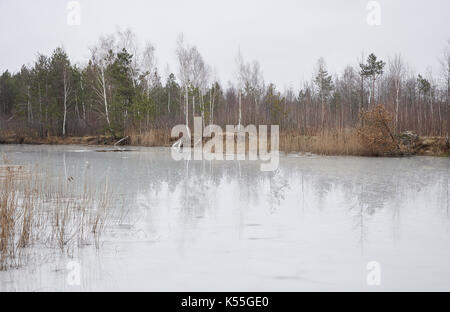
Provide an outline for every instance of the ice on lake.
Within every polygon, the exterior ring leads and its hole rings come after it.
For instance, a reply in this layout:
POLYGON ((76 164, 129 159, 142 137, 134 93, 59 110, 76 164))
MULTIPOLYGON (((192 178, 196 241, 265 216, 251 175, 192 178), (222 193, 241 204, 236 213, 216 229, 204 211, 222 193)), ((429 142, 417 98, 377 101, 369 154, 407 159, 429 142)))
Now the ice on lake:
POLYGON ((406 158, 365 158, 361 157, 281 156, 279 170, 272 172, 261 172, 258 161, 173 161, 168 148, 134 148, 132 152, 100 153, 94 148, 75 146, 31 146, 1 145, 0 150, 14 165, 38 166, 51 172, 56 184, 67 176, 73 177, 75 184, 88 176, 95 181, 93 187, 100 189, 107 183, 118 197, 116 204, 123 212, 123 221, 109 230, 99 251, 89 245, 70 256, 53 255, 17 269, 0 273, 0 291, 73 291, 88 290, 211 291, 215 290, 232 291, 248 290, 287 291, 358 290, 368 291, 405 290, 437 290, 450 291, 450 263, 449 158, 416 157, 406 158), (380 285, 369 285, 367 279, 371 271, 366 264, 375 261, 379 264, 380 285), (67 266, 72 260, 80 264, 80 285, 68 283, 70 271, 67 266))

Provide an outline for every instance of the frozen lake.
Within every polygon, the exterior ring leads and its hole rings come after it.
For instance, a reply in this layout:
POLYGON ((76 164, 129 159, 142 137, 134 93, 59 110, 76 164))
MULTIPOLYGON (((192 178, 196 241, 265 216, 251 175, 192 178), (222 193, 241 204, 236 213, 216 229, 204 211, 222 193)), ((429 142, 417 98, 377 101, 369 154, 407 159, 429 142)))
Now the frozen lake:
POLYGON ((279 170, 275 172, 261 172, 257 161, 173 161, 168 148, 131 148, 137 151, 117 153, 100 153, 93 147, 67 146, 28 146, 0 145, 0 156, 5 155, 11 164, 38 165, 52 173, 55 183, 72 176, 75 189, 88 176, 99 190, 107 182, 117 196, 117 209, 123 209, 123 221, 105 234, 103 245, 99 251, 92 247, 84 247, 74 257, 58 256, 18 269, 0 272, 0 291, 15 291, 146 290, 153 291, 239 291, 244 290, 293 291, 352 290, 372 291, 401 290, 435 290, 450 291, 450 263, 449 158, 414 157, 410 158, 379 158, 300 156, 281 156, 279 170), (379 263, 381 285, 370 286, 367 282, 367 263, 372 261, 379 263), (66 266, 71 260, 80 263, 80 285, 68 285, 67 280, 68 270, 66 266))

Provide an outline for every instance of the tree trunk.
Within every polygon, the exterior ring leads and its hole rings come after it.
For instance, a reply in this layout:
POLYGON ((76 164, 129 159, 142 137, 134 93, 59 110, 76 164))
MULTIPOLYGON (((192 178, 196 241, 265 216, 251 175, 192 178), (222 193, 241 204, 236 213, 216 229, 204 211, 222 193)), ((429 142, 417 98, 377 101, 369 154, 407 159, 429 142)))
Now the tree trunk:
MULTIPOLYGON (((86 113, 85 104, 83 100, 83 98, 82 96, 81 101, 83 114, 83 119, 86 120, 86 113)), ((82 95, 83 96, 84 90, 83 83, 83 79, 81 75, 80 80, 80 86, 82 95)))
POLYGON ((62 135, 65 136, 66 134, 66 126, 67 108, 67 83, 66 70, 64 67, 63 74, 63 78, 64 96, 64 104, 63 102, 64 107, 63 124, 62 131, 62 135))
POLYGON ((372 100, 370 104, 372 104, 372 106, 375 105, 375 78, 373 78, 372 83, 372 92, 371 97, 372 95, 372 100))
POLYGON ((395 124, 395 128, 397 132, 398 130, 398 126, 399 104, 399 92, 400 84, 398 80, 397 80, 395 84, 396 86, 396 109, 395 124))
POLYGON ((168 104, 167 109, 168 107, 168 113, 170 113, 170 88, 169 86, 168 95, 168 104))
POLYGON ((188 107, 188 88, 186 85, 185 90, 185 114, 186 122, 185 120, 186 126, 189 130, 189 124, 188 120, 189 122, 188 107))
POLYGON ((242 110, 241 107, 242 109, 241 102, 242 102, 241 99, 242 101, 241 96, 241 90, 239 90, 239 95, 238 93, 239 101, 239 111, 238 124, 240 128, 241 124, 242 110))
POLYGON ((103 68, 101 66, 101 76, 103 92, 104 103, 106 119, 109 127, 111 126, 110 123, 108 108, 107 98, 106 93, 106 88, 104 72, 103 68))

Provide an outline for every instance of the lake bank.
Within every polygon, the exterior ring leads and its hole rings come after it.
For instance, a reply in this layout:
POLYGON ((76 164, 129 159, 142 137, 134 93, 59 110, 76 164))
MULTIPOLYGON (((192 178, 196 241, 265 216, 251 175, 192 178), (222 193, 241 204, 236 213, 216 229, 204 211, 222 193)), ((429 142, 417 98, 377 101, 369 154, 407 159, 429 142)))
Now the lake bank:
MULTIPOLYGON (((80 136, 76 137, 70 136, 65 137, 53 136, 42 137, 31 135, 22 135, 9 132, 0 134, 0 144, 20 144, 43 145, 93 145, 95 146, 104 145, 108 146, 123 145, 149 147, 170 147, 177 139, 170 137, 170 131, 158 130, 151 130, 141 133, 127 133, 124 138, 116 138, 112 136, 104 135, 80 136)), ((290 153, 311 153, 319 155, 366 156, 380 156, 366 150, 360 143, 354 131, 330 132, 325 132, 314 135, 303 135, 293 131, 285 131, 280 133, 279 147, 280 151, 290 153)), ((400 156, 407 155, 448 157, 450 150, 449 143, 445 137, 432 137, 418 136, 416 141, 408 143, 408 146, 401 145, 402 150, 392 156, 400 156)))

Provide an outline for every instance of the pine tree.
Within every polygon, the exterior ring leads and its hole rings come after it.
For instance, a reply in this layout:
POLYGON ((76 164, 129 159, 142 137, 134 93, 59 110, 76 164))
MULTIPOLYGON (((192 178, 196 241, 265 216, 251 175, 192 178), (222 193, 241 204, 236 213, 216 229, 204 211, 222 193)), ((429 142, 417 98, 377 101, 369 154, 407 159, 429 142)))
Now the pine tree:
POLYGON ((322 129, 324 128, 325 116, 325 105, 328 100, 329 99, 334 88, 331 75, 329 75, 323 58, 319 58, 317 65, 317 73, 314 82, 316 84, 321 105, 321 121, 322 129))
POLYGON ((361 63, 360 66, 361 69, 360 74, 363 78, 367 78, 371 79, 371 86, 370 103, 375 103, 375 83, 379 76, 383 75, 383 69, 386 63, 381 60, 378 61, 376 56, 372 53, 368 56, 367 63, 365 64, 361 63))

